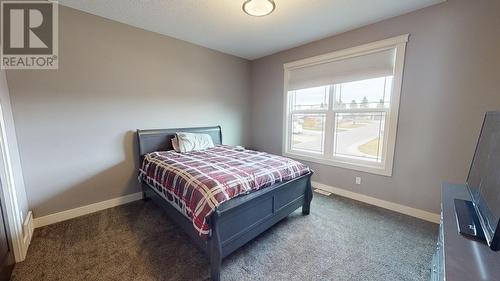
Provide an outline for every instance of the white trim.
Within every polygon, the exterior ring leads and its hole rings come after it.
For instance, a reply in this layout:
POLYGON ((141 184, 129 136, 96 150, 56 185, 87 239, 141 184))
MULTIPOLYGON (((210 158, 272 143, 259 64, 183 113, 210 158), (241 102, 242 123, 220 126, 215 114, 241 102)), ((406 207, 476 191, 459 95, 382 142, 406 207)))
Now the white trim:
POLYGON ((67 220, 100 211, 106 209, 129 203, 135 201, 142 199, 142 192, 138 192, 104 201, 68 210, 52 214, 46 216, 40 217, 34 219, 34 227, 37 228, 67 220))
POLYGON ((406 49, 406 40, 405 43, 401 43, 397 44, 396 49, 396 54, 395 65, 393 81, 388 121, 386 118, 386 124, 385 129, 388 131, 387 136, 387 140, 384 144, 386 153, 385 156, 385 163, 386 173, 390 176, 392 176, 394 157, 396 142, 399 109, 400 103, 400 99, 402 88, 402 81, 404 74, 404 68, 406 49))
POLYGON ((312 181, 313 187, 330 192, 337 195, 355 200, 386 209, 400 213, 434 223, 438 224, 440 221, 440 215, 419 209, 414 208, 384 200, 353 192, 343 189, 312 181))
MULTIPOLYGON (((384 176, 392 176, 397 130, 399 108, 406 47, 409 38, 409 34, 405 34, 399 36, 329 53, 284 64, 284 79, 283 122, 282 155, 317 163, 376 174, 384 176), (330 152, 333 145, 329 130, 331 128, 326 128, 325 144, 325 148, 322 154, 317 156, 299 152, 291 149, 291 142, 290 135, 292 123, 289 119, 291 114, 297 112, 291 112, 288 97, 288 82, 291 70, 327 62, 349 58, 382 51, 395 48, 395 54, 394 75, 391 96, 390 107, 386 112, 384 139, 382 151, 382 163, 376 163, 372 164, 368 161, 352 161, 332 156, 330 152)), ((333 110, 331 100, 328 109, 324 114, 328 115, 332 112, 360 112, 365 110, 333 110)), ((326 124, 332 118, 327 116, 326 124)), ((378 110, 365 109, 369 112, 378 110)), ((330 92, 330 100, 332 95, 330 92)))
POLYGON ((399 44, 408 42, 409 38, 409 34, 402 35, 373 42, 362 45, 328 53, 295 61, 284 64, 284 68, 289 70, 294 68, 298 68, 326 62, 344 59, 354 56, 357 56, 369 53, 378 52, 385 49, 389 49, 399 44))
POLYGON ((310 153, 311 157, 305 153, 295 153, 295 149, 294 151, 290 151, 283 153, 283 156, 296 159, 332 166, 341 168, 354 170, 373 174, 385 176, 391 176, 390 171, 385 170, 383 166, 369 165, 363 165, 362 163, 358 163, 354 164, 356 162, 345 162, 338 160, 329 159, 317 157, 315 157, 310 153))
POLYGON ((25 219, 24 218, 23 229, 23 242, 26 248, 30 245, 34 229, 32 211, 29 211, 25 219))
MULTIPOLYGON (((19 208, 13 171, 5 123, 5 119, 3 107, 6 104, 2 103, 0 107, 0 178, 5 207, 6 213, 4 217, 9 229, 15 261, 19 262, 25 259, 28 246, 23 243, 23 228, 22 230, 23 220, 20 208, 19 208)), ((0 79, 5 79, 5 77, 0 77, 0 79)))

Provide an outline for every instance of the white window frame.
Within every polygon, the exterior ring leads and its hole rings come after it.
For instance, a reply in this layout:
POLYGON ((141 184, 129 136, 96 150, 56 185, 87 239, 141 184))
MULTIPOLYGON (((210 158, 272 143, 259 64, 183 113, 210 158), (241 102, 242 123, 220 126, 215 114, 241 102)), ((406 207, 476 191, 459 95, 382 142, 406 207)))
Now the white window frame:
MULTIPOLYGON (((405 34, 399 36, 382 40, 359 46, 292 62, 284 64, 284 100, 283 104, 284 108, 283 123, 283 147, 282 154, 285 156, 302 160, 328 165, 376 174, 386 176, 392 176, 397 129, 398 117, 405 56, 406 44, 408 42, 409 34, 405 34), (330 94, 329 108, 324 110, 302 110, 306 113, 310 114, 319 113, 326 114, 325 129, 324 150, 323 154, 303 151, 291 150, 292 125, 288 94, 288 83, 291 70, 299 68, 312 66, 318 64, 365 55, 391 49, 395 49, 395 60, 393 82, 389 109, 381 110, 386 113, 385 128, 387 138, 383 144, 382 157, 384 159, 381 164, 372 164, 367 161, 358 161, 355 159, 345 157, 333 156, 334 126, 331 122, 335 119, 332 115, 343 111, 338 109, 332 110, 334 96, 330 94)), ((378 110, 371 108, 366 111, 373 112, 378 110)), ((302 113, 297 110, 293 110, 293 114, 302 113)), ((363 110, 357 109, 356 111, 360 112, 363 110)))

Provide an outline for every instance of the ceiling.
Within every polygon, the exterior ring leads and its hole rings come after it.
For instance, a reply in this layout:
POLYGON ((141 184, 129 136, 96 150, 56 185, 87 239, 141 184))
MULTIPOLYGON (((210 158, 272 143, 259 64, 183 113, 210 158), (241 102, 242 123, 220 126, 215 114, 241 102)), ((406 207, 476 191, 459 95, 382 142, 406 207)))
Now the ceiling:
POLYGON ((264 17, 252 17, 244 13, 241 8, 244 0, 59 0, 60 4, 130 25, 176 38, 233 55, 252 60, 313 41, 350 30, 388 18, 396 16, 444 1, 445 0, 275 0, 276 8, 272 14, 264 17))

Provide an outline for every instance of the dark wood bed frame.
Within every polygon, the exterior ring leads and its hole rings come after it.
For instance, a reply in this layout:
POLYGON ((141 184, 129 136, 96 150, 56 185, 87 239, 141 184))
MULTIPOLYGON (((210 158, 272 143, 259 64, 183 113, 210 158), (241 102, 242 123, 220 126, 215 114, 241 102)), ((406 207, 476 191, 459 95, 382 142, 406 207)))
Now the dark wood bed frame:
MULTIPOLYGON (((311 178, 312 172, 289 181, 276 184, 243 196, 239 196, 221 204, 211 216, 209 220, 211 228, 211 236, 207 241, 200 237, 188 219, 158 194, 154 187, 142 182, 144 199, 151 199, 165 210, 168 214, 192 239, 195 244, 209 256, 211 269, 211 280, 220 281, 220 271, 222 259, 230 254, 287 216, 301 206, 303 215, 308 215, 310 211, 310 203, 312 199, 311 178)), ((142 161, 144 155, 151 152, 172 150, 171 139, 177 131, 210 134, 215 144, 222 144, 221 126, 215 127, 185 128, 150 130, 137 130, 139 149, 139 159, 142 161)))

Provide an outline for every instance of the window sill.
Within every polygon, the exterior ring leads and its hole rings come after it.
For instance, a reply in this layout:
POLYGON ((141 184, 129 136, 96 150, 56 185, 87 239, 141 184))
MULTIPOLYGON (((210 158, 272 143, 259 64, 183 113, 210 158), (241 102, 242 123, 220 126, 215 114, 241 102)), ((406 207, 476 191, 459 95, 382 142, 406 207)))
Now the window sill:
POLYGON ((287 151, 289 152, 283 152, 283 156, 315 163, 337 167, 347 169, 369 173, 379 175, 390 177, 392 176, 392 165, 388 165, 379 167, 354 163, 350 163, 337 160, 321 158, 294 152, 287 151))

